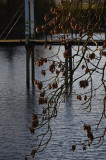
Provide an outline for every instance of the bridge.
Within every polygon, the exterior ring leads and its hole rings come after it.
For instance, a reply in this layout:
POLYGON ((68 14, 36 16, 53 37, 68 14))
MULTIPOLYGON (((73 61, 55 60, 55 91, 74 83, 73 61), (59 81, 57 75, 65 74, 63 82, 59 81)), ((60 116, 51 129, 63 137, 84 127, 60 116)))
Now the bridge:
MULTIPOLYGON (((45 40, 40 40, 36 39, 35 34, 35 28, 34 11, 34 0, 25 0, 25 38, 23 39, 7 39, 8 35, 12 33, 11 32, 19 20, 24 11, 23 9, 16 21, 10 29, 4 39, 1 39, 2 36, 6 30, 8 26, 6 27, 0 36, 0 45, 25 45, 26 47, 26 81, 28 85, 30 81, 30 51, 31 51, 32 53, 32 82, 34 82, 35 75, 34 74, 34 46, 37 45, 44 45, 45 43, 53 45, 62 45, 66 46, 67 40, 68 39, 63 40, 53 39, 48 39, 46 36, 45 40), (27 46, 31 46, 31 50, 30 50, 29 50, 27 46)), ((83 40, 80 41, 81 40, 79 39, 75 38, 73 39, 69 39, 68 42, 71 45, 69 46, 75 45, 79 45, 79 40, 80 42, 80 45, 82 45, 86 42, 83 40)), ((89 40, 87 44, 93 46, 97 45, 102 46, 103 44, 103 40, 96 40, 96 45, 94 41, 90 40, 89 40)), ((16 15, 18 12, 19 11, 16 11, 16 15)), ((106 40, 106 36, 105 34, 105 38, 106 40)), ((12 20, 14 18, 13 16, 12 20)), ((10 23, 12 21, 11 19, 10 23)), ((20 8, 22 7, 21 5, 20 8)), ((70 63, 72 63, 71 61, 70 63)), ((71 67, 71 64, 70 65, 71 67)))

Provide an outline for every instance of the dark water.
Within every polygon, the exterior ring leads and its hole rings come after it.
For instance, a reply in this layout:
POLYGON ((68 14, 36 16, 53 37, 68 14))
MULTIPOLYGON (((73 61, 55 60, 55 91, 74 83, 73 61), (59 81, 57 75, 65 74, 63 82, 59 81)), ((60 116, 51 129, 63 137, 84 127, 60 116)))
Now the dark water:
MULTIPOLYGON (((30 154, 32 147, 34 137, 30 133, 28 127, 30 123, 32 114, 35 111, 39 111, 41 110, 37 103, 37 94, 36 89, 31 86, 30 85, 30 89, 27 89, 26 84, 26 68, 25 70, 26 64, 26 51, 24 46, 18 46, 14 47, 0 47, 0 160, 20 160, 24 159, 24 156, 30 154)), ((78 149, 74 152, 71 151, 71 145, 76 141, 82 140, 85 134, 82 128, 83 123, 96 124, 101 116, 101 110, 103 106, 101 98, 104 93, 102 88, 98 92, 96 101, 93 102, 93 108, 91 113, 86 113, 83 107, 79 101, 76 101, 76 97, 73 93, 73 96, 67 100, 67 102, 60 105, 57 118, 51 121, 51 127, 53 135, 51 140, 46 149, 42 152, 37 154, 35 157, 36 160, 96 160, 106 160, 106 140, 101 147, 97 148, 92 146, 85 151, 82 150, 81 146, 78 146, 78 149)), ((43 50, 43 47, 36 47, 35 49, 36 57, 44 56, 49 56, 50 52, 47 50, 43 50)), ((38 80, 42 78, 37 69, 36 72, 36 77, 38 80)), ((103 120, 101 128, 105 127, 106 120, 103 120)), ((78 88, 75 86, 77 85, 73 86, 73 91, 78 88)), ((53 51, 57 50, 57 47, 54 46, 53 51)), ((65 49, 62 46, 60 53, 65 49)), ((52 77, 49 73, 47 77, 52 77)), ((79 70, 76 74, 76 77, 79 73, 79 70)), ((102 130, 100 130, 99 133, 102 134, 102 130)))

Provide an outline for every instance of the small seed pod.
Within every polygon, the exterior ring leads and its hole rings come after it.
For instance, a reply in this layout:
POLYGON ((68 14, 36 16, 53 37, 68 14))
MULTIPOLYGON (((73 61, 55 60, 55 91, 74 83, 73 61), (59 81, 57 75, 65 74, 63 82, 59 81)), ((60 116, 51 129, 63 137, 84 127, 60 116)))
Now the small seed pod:
POLYGON ((49 84, 48 89, 51 89, 51 84, 49 84))
POLYGON ((86 74, 90 71, 89 70, 87 67, 85 70, 85 74, 86 74))
POLYGON ((41 97, 40 96, 38 102, 39 106, 41 104, 47 104, 47 98, 41 97))
POLYGON ((71 148, 73 152, 76 148, 76 145, 72 145, 72 148, 71 148))
POLYGON ((63 57, 66 58, 69 56, 69 51, 67 50, 63 53, 63 57))
POLYGON ((52 89, 58 88, 58 86, 57 82, 54 82, 52 85, 52 89))
POLYGON ((79 100, 83 100, 82 99, 81 95, 77 95, 77 99, 79 100))
POLYGON ((87 132, 87 136, 92 142, 94 138, 94 137, 92 133, 93 132, 87 132))
POLYGON ((59 72, 56 68, 56 74, 59 75, 59 72))
POLYGON ((34 84, 37 85, 37 80, 36 81, 35 79, 34 84))
POLYGON ((85 65, 82 65, 82 71, 85 67, 85 65))
POLYGON ((91 130, 91 126, 89 125, 87 125, 87 132, 90 132, 91 130))
POLYGON ((45 90, 43 90, 43 91, 39 93, 39 97, 44 97, 45 95, 45 90))
POLYGON ((79 84, 81 88, 84 88, 88 87, 89 83, 88 84, 88 80, 83 80, 79 82, 79 84))
POLYGON ((41 73, 44 77, 46 74, 45 70, 42 70, 41 73))
POLYGON ((103 47, 104 50, 106 47, 106 40, 103 44, 102 48, 103 47))
POLYGON ((36 113, 35 112, 32 116, 32 121, 38 119, 38 117, 36 113))
POLYGON ((34 120, 33 120, 31 124, 31 127, 34 128, 38 127, 39 121, 38 123, 38 119, 34 120))
POLYGON ((47 111, 44 107, 43 112, 43 114, 46 114, 47 111))
POLYGON ((53 49, 52 48, 51 43, 49 46, 49 50, 53 49))
POLYGON ((87 125, 84 124, 83 127, 84 130, 87 130, 87 125))
POLYGON ((85 102, 87 100, 87 96, 85 94, 84 98, 85 102))
POLYGON ((34 134, 35 133, 35 129, 31 127, 30 126, 30 130, 31 134, 34 134))
POLYGON ((83 150, 86 150, 86 146, 83 146, 83 150))
POLYGON ((95 54, 93 53, 91 54, 89 54, 89 59, 93 60, 95 58, 95 54))
POLYGON ((47 58, 43 58, 43 63, 47 63, 47 58))
POLYGON ((42 82, 38 82, 37 85, 38 90, 41 90, 43 86, 42 82))
POLYGON ((35 155, 35 154, 37 151, 38 150, 34 149, 31 151, 31 155, 33 159, 35 155))

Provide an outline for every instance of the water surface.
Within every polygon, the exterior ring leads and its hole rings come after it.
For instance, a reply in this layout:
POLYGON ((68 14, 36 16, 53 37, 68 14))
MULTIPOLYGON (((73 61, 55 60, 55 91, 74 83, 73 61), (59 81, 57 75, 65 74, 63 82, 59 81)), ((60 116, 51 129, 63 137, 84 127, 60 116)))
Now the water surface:
MULTIPOLYGON (((31 120, 32 113, 35 111, 40 112, 40 108, 37 103, 37 98, 38 94, 35 88, 31 84, 29 90, 26 86, 26 51, 24 46, 9 46, 5 47, 0 47, 0 160, 20 160, 24 159, 24 156, 30 154, 32 147, 31 145, 35 143, 33 140, 34 137, 31 135, 28 128, 31 120)), ((57 118, 51 121, 51 128, 53 133, 52 138, 46 149, 42 152, 37 154, 35 159, 38 160, 71 160, 69 159, 76 160, 106 160, 106 140, 100 148, 95 148, 92 146, 85 151, 82 150, 80 145, 75 152, 71 152, 71 145, 76 141, 82 140, 85 134, 82 128, 83 123, 96 124, 101 115, 100 116, 100 111, 103 106, 101 98, 104 93, 101 88, 98 93, 96 103, 94 100, 93 108, 91 113, 87 113, 83 110, 83 106, 76 100, 76 96, 74 94, 69 98, 65 104, 63 103, 60 105, 57 118)), ((36 58, 41 56, 48 57, 51 53, 47 49, 45 50, 41 46, 35 48, 36 58)), ((43 78, 37 68, 36 70, 36 76, 37 80, 43 78)), ((102 128, 105 126, 106 122, 104 119, 102 128)), ((77 89, 77 86, 73 86, 73 91, 77 89)), ((57 46, 54 46, 53 51, 57 50, 57 46)), ((64 50, 64 47, 61 47, 61 54, 64 50)), ((52 77, 49 72, 48 77, 52 77)), ((78 75, 79 71, 75 74, 78 75)), ((99 132, 102 133, 102 130, 99 132)))

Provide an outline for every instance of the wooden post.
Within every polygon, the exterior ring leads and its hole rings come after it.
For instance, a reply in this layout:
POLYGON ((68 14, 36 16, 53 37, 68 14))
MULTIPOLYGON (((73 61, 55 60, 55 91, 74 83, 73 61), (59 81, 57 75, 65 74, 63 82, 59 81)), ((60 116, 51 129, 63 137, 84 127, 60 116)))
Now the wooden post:
POLYGON ((26 83, 28 87, 30 83, 30 50, 28 49, 26 49, 26 83))
POLYGON ((32 84, 34 84, 35 76, 35 71, 34 58, 34 45, 31 49, 32 57, 32 84))

